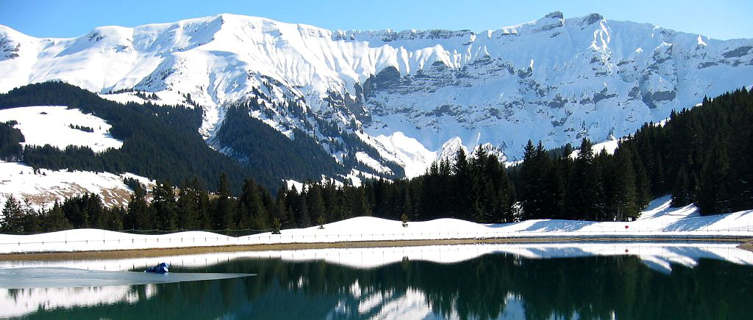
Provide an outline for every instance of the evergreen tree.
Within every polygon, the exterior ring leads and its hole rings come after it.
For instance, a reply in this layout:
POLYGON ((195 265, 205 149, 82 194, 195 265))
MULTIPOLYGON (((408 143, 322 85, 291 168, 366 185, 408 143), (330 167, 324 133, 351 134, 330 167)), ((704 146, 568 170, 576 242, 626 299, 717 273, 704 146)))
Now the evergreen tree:
POLYGON ((322 187, 318 184, 309 184, 308 187, 306 199, 307 201, 309 215, 316 221, 317 225, 322 225, 326 223, 324 202, 322 196, 322 187))
POLYGON ((26 199, 22 208, 22 226, 24 234, 34 234, 39 233, 43 231, 42 226, 42 218, 40 213, 32 209, 28 199, 26 199))
POLYGON ((720 213, 731 212, 732 209, 729 190, 729 181, 731 180, 729 176, 730 166, 726 145, 718 141, 705 162, 697 196, 699 208, 704 213, 720 213))
POLYGON ((523 162, 521 166, 521 172, 520 199, 524 215, 522 219, 533 219, 541 217, 544 215, 543 211, 542 196, 541 192, 543 188, 543 180, 541 176, 544 169, 539 158, 539 154, 530 139, 524 149, 524 155, 523 162))
POLYGON ((687 171, 683 165, 677 171, 677 175, 675 179, 674 186, 672 193, 672 199, 671 203, 672 207, 679 207, 687 205, 692 202, 690 184, 689 178, 687 172, 687 171))
POLYGON ((134 189, 128 205, 126 222, 125 224, 125 228, 136 229, 152 229, 154 225, 153 219, 150 215, 148 205, 145 198, 146 194, 146 190, 139 184, 137 184, 134 189))
POLYGON ((275 205, 276 210, 273 215, 273 219, 276 219, 280 224, 280 228, 288 228, 294 226, 294 222, 291 223, 289 215, 288 207, 289 207, 286 195, 287 194, 287 190, 284 186, 277 190, 276 207, 275 205))
POLYGON ((218 189, 218 197, 214 203, 213 227, 218 230, 229 229, 235 228, 235 207, 230 192, 228 179, 226 174, 222 173, 219 180, 218 189))
POLYGON ((452 172, 454 175, 454 182, 451 186, 452 190, 450 194, 454 200, 450 208, 451 212, 450 215, 458 218, 467 220, 471 219, 471 212, 474 205, 473 201, 474 195, 473 193, 477 193, 472 184, 471 168, 463 148, 460 148, 456 154, 455 162, 452 168, 452 172))
POLYGON ((364 190, 358 187, 353 193, 352 201, 353 201, 351 208, 352 212, 352 216, 371 216, 372 212, 370 207, 366 199, 366 196, 364 190))
POLYGON ((43 220, 42 227, 44 230, 49 232, 63 230, 71 229, 72 226, 65 216, 61 206, 58 201, 55 201, 52 208, 46 214, 43 220))
POLYGON ((633 156, 629 148, 619 148, 615 154, 615 163, 613 169, 613 180, 611 181, 614 186, 613 194, 608 197, 612 199, 610 206, 612 210, 614 219, 620 221, 637 218, 639 213, 638 196, 636 190, 636 184, 635 169, 632 160, 633 156))
POLYGON ((307 227, 311 226, 311 218, 309 210, 305 196, 302 195, 297 197, 298 202, 296 210, 297 220, 299 227, 307 227))
POLYGON ((242 193, 239 200, 238 225, 239 228, 251 228, 257 230, 262 230, 268 227, 268 221, 269 217, 261 195, 261 191, 258 187, 253 179, 247 179, 244 184, 242 193))
POLYGON ((634 156, 633 161, 634 165, 636 198, 636 204, 639 210, 643 209, 648 205, 651 200, 651 191, 650 180, 647 172, 640 157, 633 152, 634 156))
POLYGON ((179 229, 190 230, 194 230, 201 225, 199 209, 200 201, 200 187, 198 181, 195 177, 192 181, 185 183, 179 192, 176 204, 177 216, 177 226, 179 229))
POLYGON ((24 213, 22 209, 21 205, 11 194, 6 201, 2 211, 2 220, 0 225, 0 229, 4 233, 19 234, 24 232, 23 227, 24 213))
POLYGON ((178 208, 175 197, 175 189, 169 181, 158 181, 154 187, 152 192, 153 198, 151 205, 152 210, 153 209, 157 224, 156 227, 161 230, 175 230, 178 224, 178 208))
POLYGON ((576 219, 583 218, 594 220, 600 220, 604 218, 603 213, 604 208, 602 195, 601 174, 600 168, 595 161, 593 154, 591 142, 585 137, 581 143, 579 152, 574 164, 573 169, 568 182, 569 189, 566 205, 567 205, 566 214, 568 218, 576 219))

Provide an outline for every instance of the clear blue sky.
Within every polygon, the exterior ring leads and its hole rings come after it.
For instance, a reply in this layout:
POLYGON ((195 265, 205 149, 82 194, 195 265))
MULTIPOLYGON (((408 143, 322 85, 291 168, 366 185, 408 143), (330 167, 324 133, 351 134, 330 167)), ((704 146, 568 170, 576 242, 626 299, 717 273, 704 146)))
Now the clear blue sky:
POLYGON ((753 38, 753 0, 717 0, 713 1, 677 0, 590 1, 580 0, 559 1, 549 0, 530 1, 434 0, 430 1, 406 0, 399 1, 387 0, 352 0, 287 1, 282 0, 248 1, 200 0, 167 1, 157 0, 100 0, 94 1, 72 0, 0 0, 0 24, 6 25, 27 34, 39 37, 71 37, 83 35, 96 26, 108 25, 133 26, 150 23, 177 21, 181 19, 213 15, 220 13, 231 13, 265 17, 286 22, 303 23, 330 29, 391 29, 395 30, 414 29, 467 29, 478 31, 516 24, 536 19, 556 10, 562 11, 566 17, 578 17, 594 12, 600 13, 608 19, 651 23, 680 31, 698 33, 718 39, 753 38))

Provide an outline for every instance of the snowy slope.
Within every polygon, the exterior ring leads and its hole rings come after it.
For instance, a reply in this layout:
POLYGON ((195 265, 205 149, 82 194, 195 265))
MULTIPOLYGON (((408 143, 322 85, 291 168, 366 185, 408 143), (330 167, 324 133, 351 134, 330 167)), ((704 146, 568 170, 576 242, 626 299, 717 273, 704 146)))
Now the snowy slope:
POLYGON ((27 199, 33 208, 50 207, 56 200, 61 202, 66 198, 83 195, 85 193, 93 193, 102 197, 105 206, 126 206, 133 191, 123 183, 123 178, 133 178, 149 188, 155 184, 147 178, 127 173, 119 175, 105 172, 72 171, 62 170, 57 171, 42 169, 35 173, 33 168, 20 163, 0 161, 0 206, 4 205, 10 194, 17 200, 23 202, 27 199))
POLYGON ((249 112, 283 133, 297 127, 312 136, 335 157, 364 150, 347 142, 344 151, 338 147, 343 133, 364 133, 358 136, 391 137, 400 132, 404 142, 381 143, 376 147, 382 159, 371 158, 382 163, 395 162, 408 169, 409 175, 424 171, 415 164, 426 163, 430 153, 440 154, 442 144, 458 136, 468 150, 486 142, 502 150, 510 160, 518 160, 527 139, 542 140, 547 148, 578 142, 583 136, 598 141, 631 133, 644 122, 665 120, 672 109, 693 106, 705 97, 753 84, 753 39, 720 41, 696 34, 681 33, 652 25, 608 20, 598 14, 566 19, 557 11, 533 22, 486 31, 331 31, 311 26, 229 14, 130 28, 102 26, 83 36, 69 39, 47 39, 30 37, 0 25, 0 93, 27 83, 61 79, 118 101, 141 100, 134 90, 157 94, 159 103, 190 103, 206 109, 201 132, 209 141, 220 126, 228 103, 253 101, 260 107, 249 112), (422 147, 412 147, 414 139, 422 147))
POLYGON ((16 128, 20 130, 24 136, 25 140, 22 145, 28 145, 43 146, 47 144, 63 150, 68 146, 85 146, 90 148, 95 152, 102 152, 110 148, 118 149, 122 146, 122 142, 111 137, 109 133, 110 125, 102 119, 92 115, 83 113, 77 109, 68 109, 64 106, 36 106, 32 107, 23 107, 0 110, 0 122, 5 122, 13 120, 17 122, 16 128), (88 132, 84 130, 73 128, 71 126, 85 127, 93 130, 93 132, 88 132))
MULTIPOLYGON (((155 183, 146 178, 127 173, 119 175, 105 172, 54 170, 41 169, 35 172, 33 168, 22 163, 0 161, 0 206, 4 204, 10 195, 22 202, 27 200, 33 208, 50 207, 54 201, 62 201, 67 198, 93 192, 101 196, 106 206, 126 205, 132 192, 123 182, 123 178, 134 178, 149 187, 155 183)), ((17 121, 15 127, 21 131, 25 139, 24 146, 32 145, 37 146, 49 145, 62 149, 68 146, 87 146, 95 152, 103 152, 110 148, 118 149, 122 146, 122 142, 110 136, 109 131, 111 127, 106 121, 90 114, 85 114, 77 109, 69 109, 64 106, 34 106, 5 109, 0 110, 0 122, 17 121), (75 128, 76 126, 92 130, 92 132, 75 128)))

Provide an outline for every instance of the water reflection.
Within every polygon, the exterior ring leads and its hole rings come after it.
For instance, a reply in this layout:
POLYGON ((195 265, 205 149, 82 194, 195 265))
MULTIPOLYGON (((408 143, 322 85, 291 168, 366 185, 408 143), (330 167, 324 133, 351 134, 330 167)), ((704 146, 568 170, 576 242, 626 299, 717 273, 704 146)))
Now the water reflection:
POLYGON ((150 298, 157 293, 157 287, 152 284, 138 286, 115 286, 93 287, 59 288, 0 289, 0 318, 17 317, 43 310, 60 310, 120 303, 133 304, 150 298))
MULTIPOLYGON (((633 246, 629 248, 602 246, 545 245, 531 246, 476 246, 481 255, 469 254, 472 247, 464 246, 461 254, 473 257, 466 260, 458 260, 450 256, 446 264, 430 259, 419 259, 416 251, 396 261, 364 269, 351 263, 358 259, 342 260, 343 256, 361 256, 352 251, 340 252, 339 259, 348 263, 332 263, 336 253, 318 253, 330 260, 300 258, 313 252, 296 252, 292 260, 284 257, 295 253, 248 253, 209 264, 177 267, 180 272, 200 272, 256 273, 257 277, 141 286, 70 289, 28 289, 0 291, 0 310, 22 310, 5 316, 25 315, 29 318, 97 318, 105 315, 110 318, 170 318, 193 319, 220 318, 287 319, 566 319, 747 319, 753 310, 753 272, 751 254, 729 246, 669 245, 633 246), (248 257, 255 254, 279 255, 271 258, 248 257), (611 255, 593 255, 594 250, 611 255)), ((437 257, 436 246, 423 253, 424 258, 437 257)), ((372 256, 362 258, 371 261, 383 255, 371 248, 372 256)), ((401 256, 397 253, 384 251, 384 257, 401 256)), ((452 251, 444 247, 443 255, 453 256, 452 251)))

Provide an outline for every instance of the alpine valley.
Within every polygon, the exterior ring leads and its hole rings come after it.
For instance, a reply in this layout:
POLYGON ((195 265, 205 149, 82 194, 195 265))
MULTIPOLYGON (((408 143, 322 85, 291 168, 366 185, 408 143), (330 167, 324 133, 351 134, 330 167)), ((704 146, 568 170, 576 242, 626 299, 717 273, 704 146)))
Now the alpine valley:
MULTIPOLYGON (((118 108, 92 109, 80 103, 96 104, 97 99, 136 105, 161 119, 177 114, 171 130, 155 132, 193 135, 208 146, 206 152, 221 152, 235 161, 224 166, 226 170, 243 167, 252 175, 262 172, 270 176, 261 183, 273 188, 276 181, 334 178, 342 182, 367 177, 408 178, 423 174, 431 163, 460 149, 488 148, 507 161, 518 161, 529 138, 551 149, 586 138, 596 141, 612 140, 634 132, 646 122, 661 122, 673 111, 691 107, 710 97, 753 84, 753 39, 715 40, 702 35, 677 32, 652 25, 608 20, 597 14, 569 19, 556 11, 536 21, 485 31, 410 30, 404 31, 337 31, 261 18, 227 14, 131 28, 108 26, 97 28, 85 35, 69 39, 35 38, 0 25, 0 93, 15 97, 1 107, 59 105, 77 108, 104 119, 116 140, 128 135, 118 128, 118 108), (22 99, 17 88, 50 81, 63 82, 99 95, 82 99, 22 99)), ((159 178, 157 168, 134 173, 154 179, 159 178)), ((137 112, 123 106, 123 112, 137 112)))

